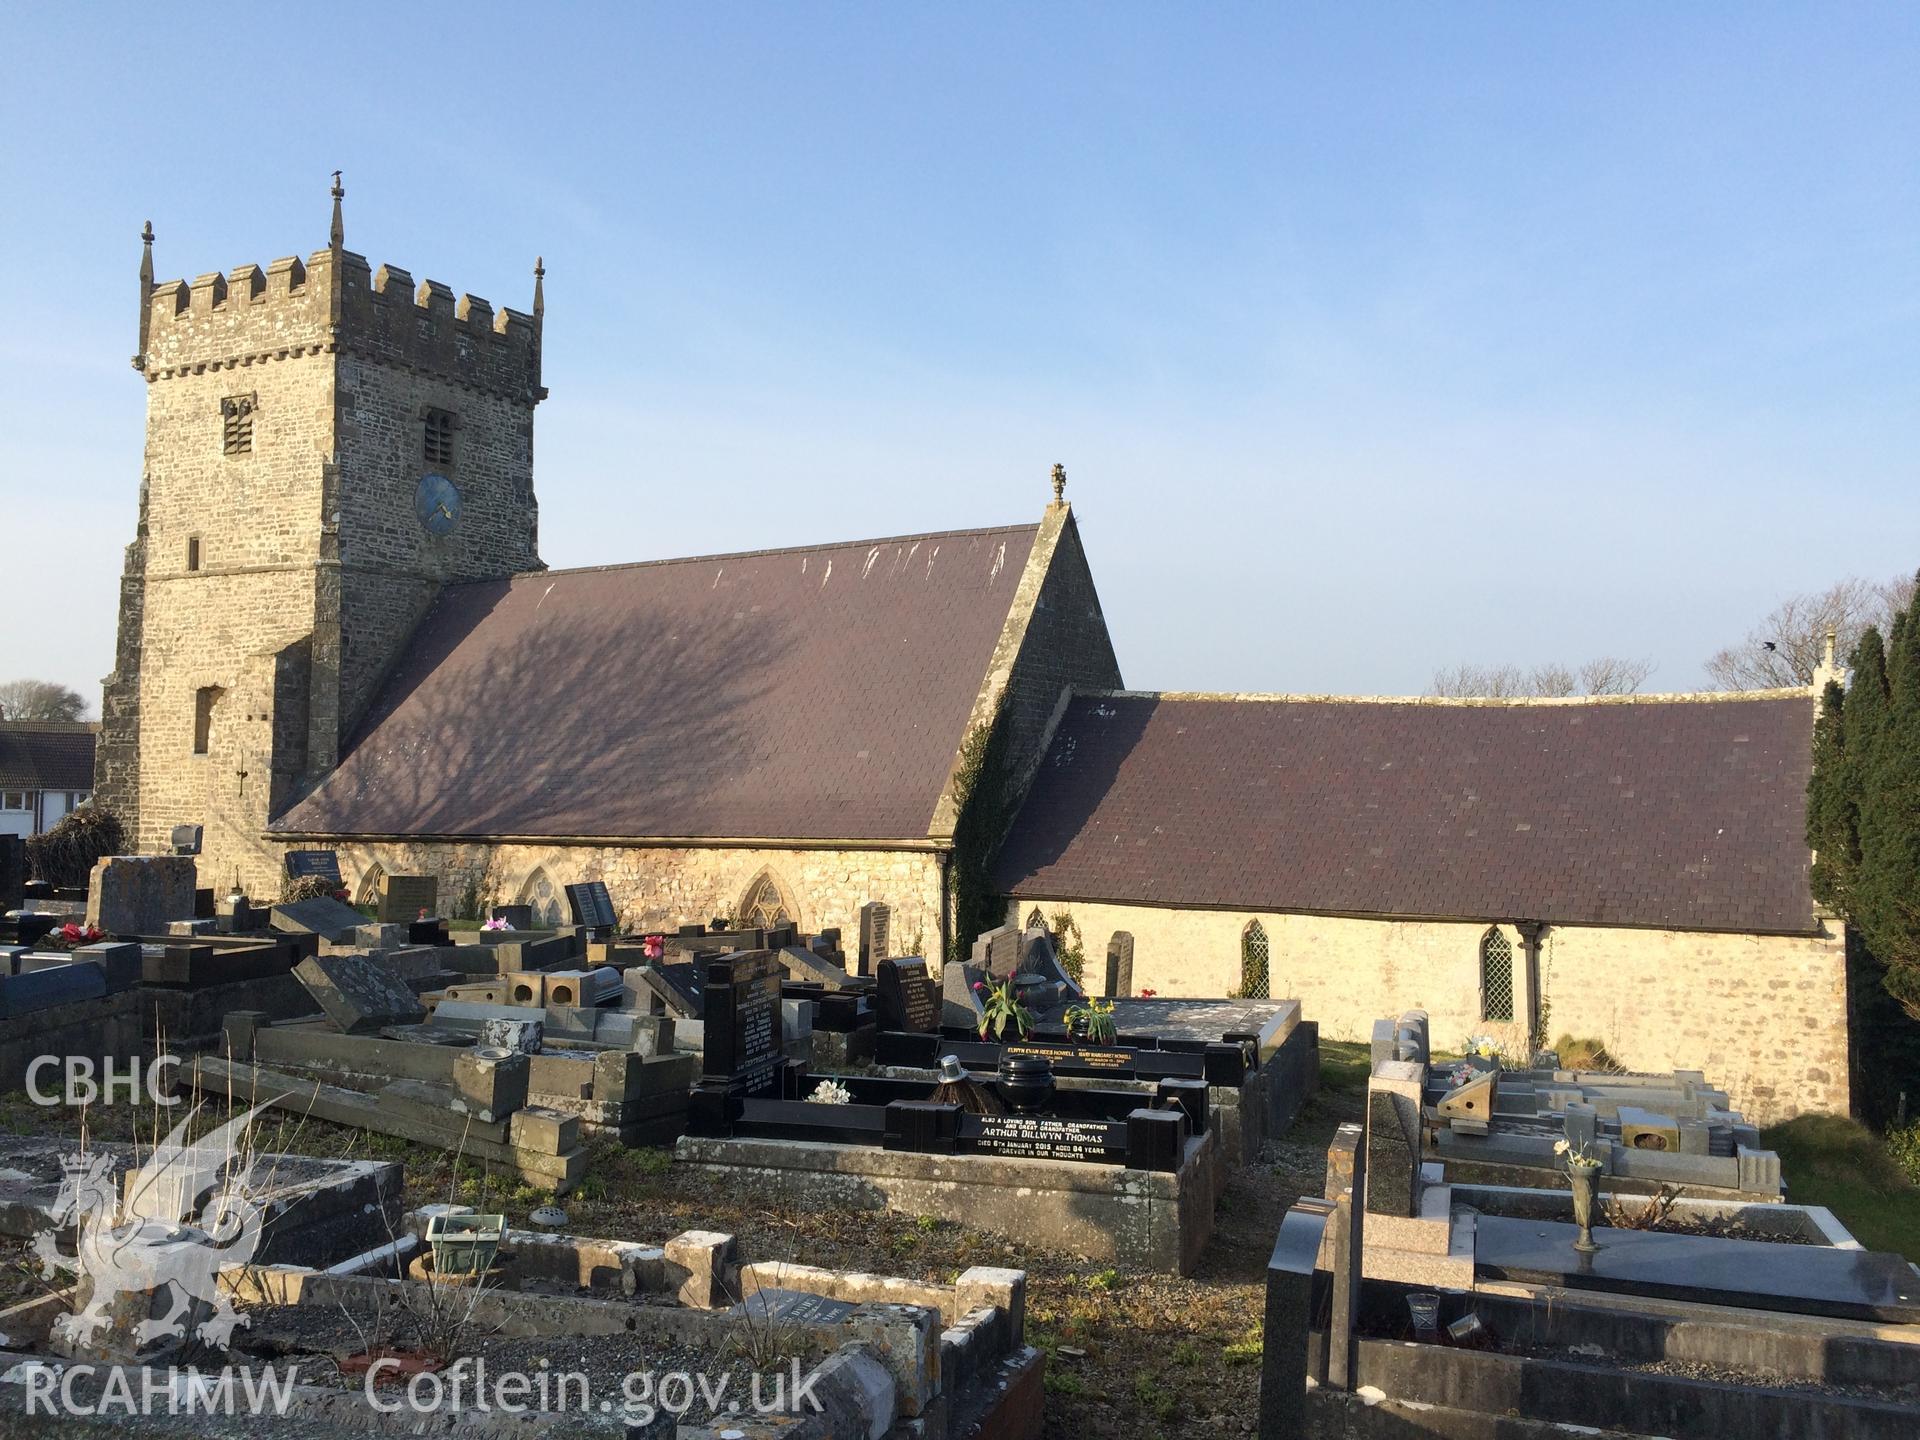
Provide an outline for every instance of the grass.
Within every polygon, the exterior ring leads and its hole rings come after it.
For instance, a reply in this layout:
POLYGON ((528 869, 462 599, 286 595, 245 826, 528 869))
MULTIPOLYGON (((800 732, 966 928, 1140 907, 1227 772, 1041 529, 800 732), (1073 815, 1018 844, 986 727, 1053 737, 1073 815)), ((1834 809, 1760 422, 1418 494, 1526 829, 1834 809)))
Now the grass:
POLYGON ((1869 1249, 1895 1252, 1920 1263, 1920 1190, 1902 1173, 1879 1136, 1854 1120, 1834 1115, 1803 1115, 1763 1131, 1763 1143, 1779 1153, 1791 1202, 1826 1206, 1869 1249))
POLYGON ((1321 1068, 1319 1084, 1322 1088, 1338 1092, 1359 1093, 1364 1092, 1371 1070, 1371 1049, 1369 1043, 1328 1040, 1323 1038, 1319 1046, 1321 1068))

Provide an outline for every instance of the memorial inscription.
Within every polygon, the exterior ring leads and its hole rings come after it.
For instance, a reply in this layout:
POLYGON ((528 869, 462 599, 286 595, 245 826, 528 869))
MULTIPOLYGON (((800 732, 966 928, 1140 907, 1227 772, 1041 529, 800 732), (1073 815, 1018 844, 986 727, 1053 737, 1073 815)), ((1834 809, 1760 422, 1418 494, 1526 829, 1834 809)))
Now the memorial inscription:
POLYGON ((566 885, 565 890, 575 924, 596 929, 609 929, 617 925, 617 917, 605 881, 594 881, 566 885))
POLYGON ((942 1020, 942 1001, 938 987, 928 972, 928 964, 924 958, 884 960, 879 963, 876 990, 878 1021, 881 1029, 924 1033, 939 1032, 942 1020))
POLYGON ((1125 1142, 1114 1143, 1113 1128, 1108 1122, 1052 1118, 1044 1116, 981 1116, 980 1150, 1011 1157, 1086 1161, 1106 1163, 1125 1157, 1125 1142))
POLYGON ((285 870, 289 878, 296 879, 312 876, 322 876, 338 887, 343 884, 336 851, 331 850, 288 850, 285 855, 285 870))
POLYGON ((777 1095, 784 1054, 781 996, 784 968, 777 951, 738 952, 708 962, 704 987, 704 1081, 722 1083, 735 1095, 777 1095))
POLYGON ((423 915, 431 917, 437 914, 437 878, 430 875, 382 875, 379 884, 377 919, 382 923, 410 923, 423 915))

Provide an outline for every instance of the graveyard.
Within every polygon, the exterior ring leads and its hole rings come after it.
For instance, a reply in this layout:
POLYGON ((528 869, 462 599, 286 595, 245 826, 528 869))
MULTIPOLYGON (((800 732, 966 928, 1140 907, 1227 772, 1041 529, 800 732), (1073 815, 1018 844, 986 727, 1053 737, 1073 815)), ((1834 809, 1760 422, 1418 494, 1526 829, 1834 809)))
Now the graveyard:
MULTIPOLYGON (((1646 1436, 1905 1434, 1920 1394, 1920 1273, 1903 1257, 1865 1248, 1832 1210, 1796 1200, 1793 1176, 1707 1073, 1563 1069, 1557 1058, 1439 1054, 1419 1010, 1380 1019, 1368 1045, 1324 1043, 1299 1001, 1090 996, 1064 966, 1046 929, 991 928, 958 963, 891 954, 885 905, 868 907, 856 943, 783 925, 627 933, 598 881, 568 884, 569 924, 541 926, 521 908, 450 920, 431 876, 384 875, 370 914, 344 903, 330 852, 290 851, 285 900, 198 888, 191 835, 168 856, 102 858, 85 893, 22 883, 2 945, 0 1242, 11 1250, 0 1331, 27 1371, 92 1359, 164 1369, 205 1351, 151 1332, 175 1301, 87 1270, 86 1223, 192 1228, 207 1183, 237 1174, 231 1118, 245 1116, 244 1174, 262 1176, 259 1233, 194 1304, 243 1354, 301 1366, 300 1417, 345 1431, 378 1424, 363 1377, 372 1362, 511 1368, 542 1348, 580 1352, 585 1384, 607 1388, 645 1356, 683 1358, 743 1381, 772 1355, 819 1379, 826 1409, 734 1433, 998 1436, 1183 1434, 1508 1436, 1575 1423, 1646 1436), (71 1057, 179 1056, 163 1084, 182 1104, 52 1110, 21 1092, 49 1042, 71 1057), (174 1124, 229 1146, 207 1174, 142 1187, 174 1124), (94 1189, 75 1192, 79 1147, 94 1189)), ((542 1416, 536 1434, 706 1435, 693 1414, 645 1417, 542 1416)))

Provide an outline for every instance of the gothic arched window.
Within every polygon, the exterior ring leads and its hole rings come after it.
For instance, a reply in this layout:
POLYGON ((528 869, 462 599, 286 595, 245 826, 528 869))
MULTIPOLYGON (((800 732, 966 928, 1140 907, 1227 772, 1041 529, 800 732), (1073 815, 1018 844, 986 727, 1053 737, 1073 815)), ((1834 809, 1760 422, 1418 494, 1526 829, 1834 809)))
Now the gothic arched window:
POLYGON ((555 928, 561 925, 563 917, 562 894, 554 885, 543 868, 536 868, 522 885, 515 903, 531 907, 534 928, 555 928))
POLYGON ((1498 927, 1490 927, 1479 944, 1482 1018, 1489 1021, 1511 1022, 1514 1015, 1513 955, 1511 943, 1498 927))
POLYGON ((1267 933, 1259 920, 1250 921, 1243 932, 1241 944, 1241 998, 1266 999, 1270 997, 1270 951, 1267 933))
POLYGON ((743 929, 769 929, 786 924, 797 924, 797 907, 793 905, 784 887, 771 871, 763 869, 749 885, 733 918, 734 926, 743 929))
POLYGON ((371 906, 379 904, 380 884, 385 874, 382 866, 376 862, 371 864, 360 880, 355 896, 355 905, 360 906, 371 906))
POLYGON ((1024 928, 1028 931, 1047 929, 1045 918, 1040 908, 1036 905, 1027 917, 1024 928))

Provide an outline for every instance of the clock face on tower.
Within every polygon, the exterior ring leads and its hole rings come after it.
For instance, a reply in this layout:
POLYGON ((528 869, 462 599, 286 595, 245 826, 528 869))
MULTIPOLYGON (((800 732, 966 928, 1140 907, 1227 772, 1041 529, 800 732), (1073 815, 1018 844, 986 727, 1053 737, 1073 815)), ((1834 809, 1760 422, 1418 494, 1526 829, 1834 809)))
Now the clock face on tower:
POLYGON ((416 495, 416 515, 423 527, 433 536, 445 536, 453 530, 458 519, 461 502, 459 492, 448 478, 438 473, 428 473, 419 480, 416 495))

